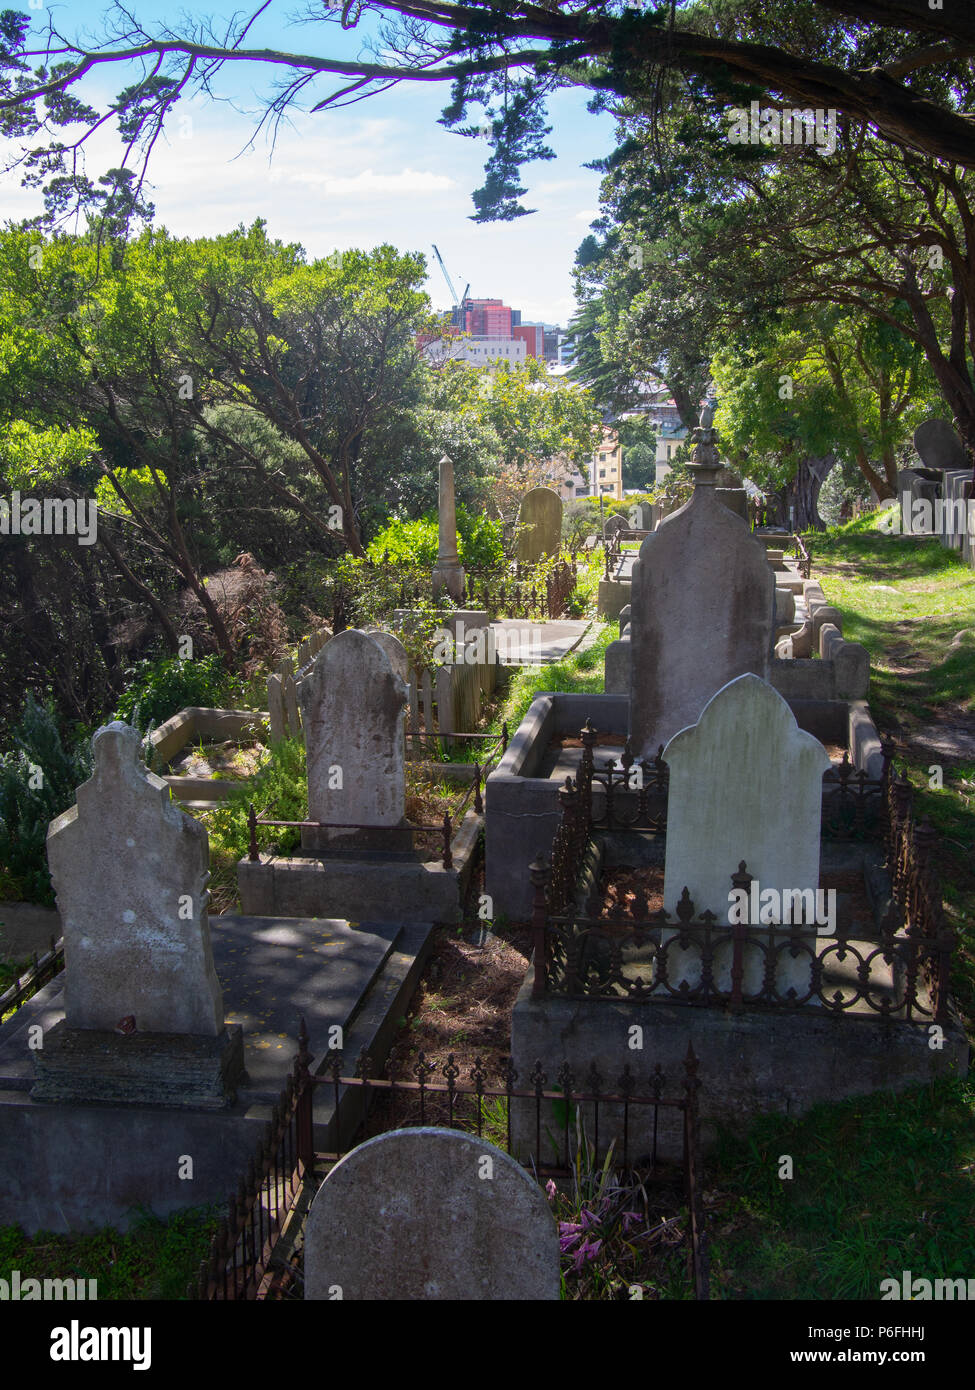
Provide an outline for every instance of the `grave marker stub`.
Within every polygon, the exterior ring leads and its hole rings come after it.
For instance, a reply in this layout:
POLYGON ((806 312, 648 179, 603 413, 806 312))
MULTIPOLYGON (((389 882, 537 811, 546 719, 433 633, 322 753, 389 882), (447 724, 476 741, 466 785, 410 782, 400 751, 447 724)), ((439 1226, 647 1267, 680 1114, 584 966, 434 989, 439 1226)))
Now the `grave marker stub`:
POLYGON ((536 563, 545 555, 557 555, 561 545, 562 501, 558 493, 548 487, 537 487, 528 492, 522 499, 518 519, 519 526, 531 527, 518 534, 516 558, 519 563, 536 563))
POLYGON ((695 723, 708 699, 730 681, 748 671, 766 680, 769 672, 775 621, 775 582, 762 542, 751 535, 745 523, 722 504, 702 473, 689 502, 662 520, 642 544, 632 572, 630 633, 632 642, 630 732, 634 754, 648 759, 679 730, 695 723))
POLYGON ((305 1237, 305 1299, 332 1300, 339 1288, 343 1300, 457 1301, 462 1300, 555 1300, 559 1298, 559 1239, 557 1226, 541 1187, 514 1159, 480 1138, 460 1131, 430 1127, 397 1130, 366 1141, 334 1165, 311 1204, 305 1237))

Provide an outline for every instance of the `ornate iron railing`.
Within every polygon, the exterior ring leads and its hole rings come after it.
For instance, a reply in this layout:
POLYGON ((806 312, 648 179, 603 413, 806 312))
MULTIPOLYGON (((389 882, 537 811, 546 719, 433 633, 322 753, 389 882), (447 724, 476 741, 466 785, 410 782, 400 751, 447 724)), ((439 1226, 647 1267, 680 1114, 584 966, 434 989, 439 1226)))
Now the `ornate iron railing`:
MULTIPOLYGON (((550 864, 540 858, 531 867, 534 895, 535 996, 552 993, 573 997, 642 998, 669 997, 688 1003, 827 1008, 840 1014, 855 1009, 876 1017, 945 1020, 955 934, 945 924, 934 852, 937 834, 927 823, 915 824, 912 789, 905 776, 891 775, 892 742, 883 740, 883 774, 878 780, 853 772, 848 757, 824 775, 823 835, 856 835, 872 828, 884 841, 892 898, 874 937, 853 936, 842 923, 829 938, 813 936, 810 925, 770 927, 756 923, 724 924, 708 911, 698 916, 686 893, 673 919, 664 910, 652 913, 636 894, 632 913, 620 917, 587 916, 585 900, 593 831, 633 828, 665 834, 668 772, 659 750, 656 759, 637 764, 629 749, 602 774, 596 773, 593 752, 597 735, 589 720, 581 731, 583 752, 577 779, 568 778, 560 794, 562 813, 553 842, 550 864), (694 972, 678 971, 672 961, 687 949, 694 952, 694 972), (632 789, 634 767, 642 769, 642 787, 632 789), (808 961, 808 970, 795 964, 801 956, 808 961)), ((743 861, 729 880, 738 887, 752 883, 743 861)))
MULTIPOLYGON (((552 900, 557 908, 567 902, 586 841, 593 830, 641 830, 666 834, 669 768, 663 759, 663 744, 653 759, 636 760, 628 738, 621 756, 602 759, 603 769, 597 768, 596 747, 598 732, 588 718, 580 733, 582 756, 576 778, 567 777, 560 793, 562 815, 552 851, 552 900)), ((894 747, 892 740, 881 740, 883 763, 881 775, 875 778, 854 769, 846 750, 841 763, 824 772, 821 831, 826 838, 861 838, 869 833, 885 836, 887 820, 887 790, 894 747)))
POLYGON ((499 1069, 499 1084, 492 1087, 488 1071, 477 1058, 465 1084, 451 1054, 439 1069, 420 1052, 409 1079, 377 1075, 370 1057, 361 1053, 350 1076, 340 1052, 329 1054, 314 1073, 305 1019, 301 1019, 294 1068, 254 1156, 240 1180, 189 1296, 210 1301, 264 1299, 287 1278, 279 1257, 280 1241, 293 1225, 306 1198, 316 1191, 319 1178, 362 1138, 368 1116, 374 1132, 386 1132, 405 1124, 396 1114, 396 1101, 412 1103, 412 1118, 406 1123, 446 1125, 485 1136, 488 1104, 504 1101, 504 1137, 493 1131, 492 1141, 512 1152, 512 1108, 519 1101, 534 1109, 534 1148, 527 1165, 538 1179, 565 1177, 574 1170, 574 1109, 583 1105, 590 1120, 592 1153, 598 1158, 607 1146, 599 1139, 608 1106, 613 1112, 614 1166, 638 1173, 642 1181, 668 1175, 658 1167, 657 1133, 660 1111, 676 1112, 682 1128, 680 1171, 688 1204, 691 1273, 697 1299, 709 1297, 700 1180, 698 1096, 698 1060, 689 1045, 679 1094, 667 1096, 660 1066, 648 1074, 644 1091, 627 1062, 618 1078, 610 1082, 592 1063, 581 1080, 563 1063, 553 1085, 537 1061, 524 1088, 517 1088, 518 1074, 509 1060, 499 1069), (318 1088, 325 1088, 333 1102, 331 1134, 342 1134, 341 1105, 351 1097, 357 1105, 349 1142, 329 1152, 316 1150, 314 1108, 318 1088), (651 1136, 645 1158, 633 1165, 630 1138, 640 1111, 649 1117, 640 1134, 651 1136), (559 1144, 555 1143, 547 1118, 552 1106, 558 1115, 559 1144), (385 1097, 390 1105, 378 1121, 370 1100, 385 1097), (555 1162, 543 1162, 543 1132, 554 1152, 555 1162))

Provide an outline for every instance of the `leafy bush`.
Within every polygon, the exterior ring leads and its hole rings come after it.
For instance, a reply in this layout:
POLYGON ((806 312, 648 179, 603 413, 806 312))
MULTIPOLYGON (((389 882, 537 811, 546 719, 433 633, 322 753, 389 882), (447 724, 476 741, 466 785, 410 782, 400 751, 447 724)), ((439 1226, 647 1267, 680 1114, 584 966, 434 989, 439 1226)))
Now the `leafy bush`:
POLYGON ((0 756, 0 897, 54 905, 54 896, 46 860, 45 845, 49 822, 74 804, 77 787, 91 776, 92 760, 88 739, 63 737, 52 706, 39 705, 29 694, 21 720, 11 733, 13 748, 0 756))
MULTIPOLYGON (((368 559, 376 564, 384 563, 387 553, 391 566, 432 568, 437 560, 439 528, 437 512, 429 512, 418 520, 394 520, 372 540, 367 550, 368 559)), ((463 563, 471 569, 494 568, 503 563, 502 522, 479 513, 471 515, 464 506, 458 506, 456 510, 459 555, 463 563)))
POLYGON ((115 717, 133 724, 144 734, 148 728, 157 726, 185 707, 225 707, 239 690, 239 682, 227 672, 219 655, 213 654, 204 657, 182 660, 171 656, 144 660, 128 671, 129 683, 120 699, 115 717))
MULTIPOLYGON (((307 779, 305 749, 301 738, 284 740, 274 746, 255 777, 229 795, 220 805, 201 816, 209 835, 212 861, 218 866, 224 860, 233 865, 249 851, 248 811, 250 804, 254 804, 257 815, 279 820, 304 820, 307 813, 307 779)), ((300 831, 283 827, 275 832, 265 831, 261 843, 262 850, 273 846, 279 854, 288 854, 300 845, 300 831)))

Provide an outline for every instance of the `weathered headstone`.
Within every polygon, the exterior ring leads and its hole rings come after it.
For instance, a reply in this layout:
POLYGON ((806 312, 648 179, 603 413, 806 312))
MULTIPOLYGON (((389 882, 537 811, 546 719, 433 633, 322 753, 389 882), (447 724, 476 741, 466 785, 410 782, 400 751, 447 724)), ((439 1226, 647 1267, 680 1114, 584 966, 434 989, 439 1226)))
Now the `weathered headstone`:
POLYGON ((630 529, 630 523, 627 517, 618 513, 614 513, 607 518, 604 525, 604 536, 608 538, 628 529, 630 529))
POLYGON ((519 563, 536 563, 545 555, 558 555, 561 543, 562 513, 562 501, 558 493, 548 487, 537 487, 528 492, 522 499, 518 519, 519 526, 527 528, 519 532, 517 540, 516 558, 519 563))
POLYGON ((204 827, 173 804, 167 783, 146 770, 140 759, 141 738, 133 727, 116 721, 98 730, 93 739, 94 773, 77 791, 77 804, 50 823, 47 841, 48 858, 62 921, 65 946, 65 1021, 49 1032, 36 1056, 39 1099, 154 1100, 169 1104, 224 1104, 228 1066, 233 1079, 242 1067, 240 1030, 225 1030, 221 989, 214 967, 207 914, 208 840, 204 827))
POLYGON ((380 645, 386 654, 395 673, 407 684, 409 683, 408 662, 408 656, 405 648, 399 638, 393 634, 377 628, 370 627, 364 630, 372 639, 380 645))
POLYGON ((630 735, 635 754, 650 758, 675 732, 696 722, 709 697, 735 677, 750 672, 765 679, 769 674, 775 618, 775 577, 767 563, 764 544, 750 533, 746 524, 716 498, 712 470, 703 469, 688 503, 659 523, 656 530, 644 539, 632 570, 630 631, 632 644, 630 687, 630 735))
MULTIPOLYGON (((334 827, 398 827, 404 824, 405 790, 404 712, 408 686, 375 636, 351 628, 334 636, 320 652, 301 685, 300 695, 307 764, 309 819, 334 827)), ((303 847, 312 850, 323 844, 323 837, 311 831, 303 833, 303 847)), ((358 829, 324 838, 327 843, 365 838, 358 829)))
MULTIPOLYGON (((670 775, 663 902, 673 916, 686 886, 698 916, 706 909, 727 923, 733 876, 742 860, 758 886, 757 895, 773 889, 779 898, 766 898, 768 923, 783 922, 783 913, 774 909, 811 901, 792 897, 819 888, 822 779, 831 762, 819 740, 800 729, 786 701, 768 683, 749 673, 732 680, 713 696, 694 725, 672 736, 663 753, 670 775)), ((808 956, 801 957, 787 983, 804 992, 810 973, 808 956)), ((755 950, 746 965, 746 983, 753 991, 761 981, 762 964, 755 950)), ((780 986, 792 967, 786 961, 780 974, 780 986)), ((815 914, 806 935, 816 935, 815 914)))
POLYGON ((277 673, 273 673, 267 679, 267 691, 269 718, 270 739, 272 744, 280 743, 286 737, 286 721, 282 685, 283 677, 277 673))
POLYGON ((923 422, 914 432, 914 444, 918 454, 927 468, 941 470, 966 468, 968 464, 963 444, 950 422, 941 418, 933 418, 923 422))
POLYGON ((557 1300, 560 1294, 558 1229, 542 1189, 513 1158, 476 1136, 450 1129, 418 1128, 393 1131, 367 1141, 334 1165, 311 1204, 304 1238, 306 1300, 442 1301, 557 1300))
POLYGON ((439 461, 438 556, 432 575, 434 598, 445 588, 456 604, 461 604, 464 598, 466 578, 458 556, 453 465, 449 457, 443 456, 439 461))
POLYGON ((301 735, 301 725, 296 682, 293 675, 289 673, 282 677, 282 685, 286 722, 288 729, 289 737, 296 738, 301 735))

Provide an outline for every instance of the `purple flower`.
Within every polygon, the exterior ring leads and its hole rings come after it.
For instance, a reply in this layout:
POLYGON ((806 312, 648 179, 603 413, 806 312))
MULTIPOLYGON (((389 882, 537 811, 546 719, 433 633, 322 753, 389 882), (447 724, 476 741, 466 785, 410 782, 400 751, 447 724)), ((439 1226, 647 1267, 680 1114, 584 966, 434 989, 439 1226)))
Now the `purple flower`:
POLYGON ((641 1214, 634 1212, 626 1212, 623 1214, 622 1225, 624 1234, 628 1233, 630 1226, 639 1224, 641 1220, 641 1214))
POLYGON ((572 1250, 573 1246, 580 1240, 581 1236, 579 1232, 572 1234, 564 1234, 560 1235, 559 1245, 561 1254, 565 1254, 572 1250))
POLYGON ((545 1190, 549 1200, 553 1202, 556 1195, 556 1186, 553 1179, 550 1179, 545 1185, 545 1190))
POLYGON ((589 1210, 584 1208, 581 1212, 580 1217, 581 1227, 587 1230, 590 1226, 598 1224, 598 1219, 596 1215, 589 1210))
POLYGON ((576 1252, 573 1262, 572 1267, 574 1271, 579 1272, 586 1260, 593 1260, 599 1251, 603 1242, 599 1239, 592 1242, 584 1242, 576 1252))

